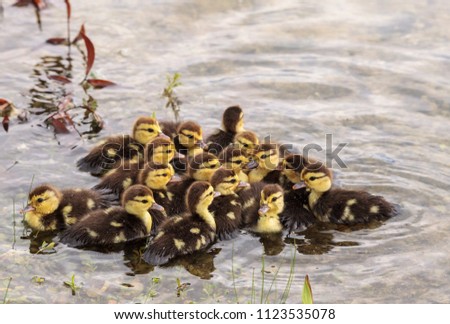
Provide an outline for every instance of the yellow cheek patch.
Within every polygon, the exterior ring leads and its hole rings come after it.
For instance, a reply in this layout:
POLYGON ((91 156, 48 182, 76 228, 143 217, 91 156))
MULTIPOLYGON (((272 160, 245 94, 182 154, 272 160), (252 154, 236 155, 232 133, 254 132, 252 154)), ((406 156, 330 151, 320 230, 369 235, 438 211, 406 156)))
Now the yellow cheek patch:
POLYGON ((200 229, 198 228, 192 228, 191 227, 190 232, 194 234, 199 234, 200 233, 200 229))

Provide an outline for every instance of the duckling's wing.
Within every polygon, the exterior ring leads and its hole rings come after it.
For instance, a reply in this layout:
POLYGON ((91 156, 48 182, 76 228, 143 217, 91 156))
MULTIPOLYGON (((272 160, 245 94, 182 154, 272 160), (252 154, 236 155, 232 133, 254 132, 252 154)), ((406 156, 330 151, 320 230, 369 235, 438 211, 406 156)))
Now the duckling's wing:
POLYGON ((239 227, 241 223, 241 210, 242 208, 239 197, 235 196, 220 196, 215 198, 209 208, 214 216, 216 224, 216 233, 219 240, 228 240, 233 238, 237 236, 239 227))
POLYGON ((177 135, 177 129, 180 124, 180 122, 162 121, 157 122, 159 123, 161 130, 164 134, 168 136, 173 140, 177 135))
POLYGON ((308 193, 305 187, 297 190, 290 190, 284 193, 284 197, 285 207, 283 212, 280 216, 280 220, 283 225, 289 232, 299 230, 303 230, 308 227, 317 222, 316 218, 309 209, 308 204, 308 193))

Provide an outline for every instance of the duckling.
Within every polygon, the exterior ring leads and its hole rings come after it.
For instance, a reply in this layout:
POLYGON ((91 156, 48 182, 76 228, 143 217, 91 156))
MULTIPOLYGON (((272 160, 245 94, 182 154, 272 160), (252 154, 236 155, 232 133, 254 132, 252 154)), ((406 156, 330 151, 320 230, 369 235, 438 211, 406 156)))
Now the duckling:
POLYGON ((163 206, 165 210, 168 210, 172 201, 173 195, 167 192, 167 185, 174 182, 181 181, 180 177, 176 175, 171 165, 169 164, 164 164, 150 163, 145 166, 144 169, 139 172, 138 183, 146 186, 153 191, 153 197, 158 205, 163 206))
POLYGON ((260 181, 268 183, 276 183, 280 184, 283 181, 281 172, 279 169, 279 156, 278 149, 277 145, 273 144, 261 144, 256 146, 253 152, 253 160, 257 167, 250 171, 248 175, 250 183, 260 182, 260 181))
POLYGON ((260 203, 258 213, 249 215, 244 221, 246 226, 250 231, 263 234, 274 233, 279 233, 283 231, 283 226, 280 220, 280 215, 284 209, 284 200, 282 187, 276 184, 267 184, 262 189, 260 203))
POLYGON ((152 228, 152 217, 148 210, 151 209, 162 210, 161 206, 155 203, 152 192, 150 189, 142 185, 133 185, 124 192, 122 200, 122 207, 113 207, 109 209, 93 211, 87 214, 76 224, 69 228, 60 235, 61 242, 73 247, 88 247, 113 246, 120 243, 124 243, 148 236, 151 232, 152 228))
MULTIPOLYGON (((320 162, 316 162, 308 165, 301 171, 301 178, 310 190, 308 201, 309 206, 312 212, 319 221, 350 225, 361 223, 367 223, 373 220, 384 220, 395 215, 396 211, 394 207, 381 196, 375 196, 367 192, 341 189, 332 189, 332 171, 320 162)), ((299 183, 294 188, 300 188, 299 183)))
POLYGON ((226 147, 233 142, 234 136, 238 133, 244 131, 244 113, 239 105, 228 107, 224 112, 222 118, 222 123, 223 131, 221 128, 212 134, 206 139, 206 143, 207 151, 216 155, 217 155, 226 147))
POLYGON ((163 133, 168 136, 169 136, 170 139, 175 140, 173 139, 177 136, 177 132, 179 125, 180 127, 181 122, 165 121, 160 121, 159 124, 163 133))
POLYGON ((305 187, 298 190, 293 189, 293 185, 301 181, 301 171, 312 161, 299 154, 290 154, 283 159, 281 163, 281 172, 286 178, 283 184, 284 188, 284 196, 285 208, 281 218, 284 227, 288 229, 290 232, 303 230, 316 222, 316 219, 309 209, 308 200, 309 190, 305 187))
MULTIPOLYGON (((146 145, 143 158, 138 161, 119 161, 115 167, 103 176, 99 184, 98 184, 92 188, 96 190, 111 190, 118 197, 130 186, 137 183, 139 174, 148 164, 158 164, 165 165, 169 163, 172 159, 174 157, 175 151, 173 142, 169 139, 163 138, 156 138, 146 145)), ((172 169, 171 173, 173 176, 173 168, 172 169)))
POLYGON ((230 169, 234 171, 238 176, 241 181, 248 182, 248 175, 244 172, 244 168, 246 168, 249 162, 249 160, 244 152, 244 150, 237 148, 233 146, 229 146, 221 151, 218 157, 222 165, 226 169, 230 169))
POLYGON ((34 231, 43 232, 61 230, 79 221, 83 215, 93 210, 101 208, 108 208, 112 202, 112 198, 104 193, 92 190, 78 188, 61 190, 49 184, 44 184, 37 187, 29 194, 28 201, 28 206, 21 211, 24 215, 25 223, 34 231))
POLYGON ((191 185, 188 190, 186 198, 186 203, 188 207, 189 213, 183 216, 178 216, 167 219, 159 228, 157 234, 144 253, 143 258, 146 262, 155 265, 161 265, 178 256, 182 255, 191 254, 196 251, 204 249, 215 241, 216 233, 216 225, 215 220, 208 208, 219 193, 215 193, 213 188, 208 182, 202 181, 198 181, 191 185))
POLYGON ((168 193, 172 198, 170 206, 166 211, 168 216, 177 215, 186 211, 187 209, 184 198, 189 187, 191 185, 196 181, 209 181, 214 171, 220 167, 220 163, 218 159, 215 155, 208 153, 200 153, 189 159, 188 158, 187 174, 180 179, 179 181, 169 184, 167 188, 168 193))
POLYGON ((158 136, 164 136, 156 119, 149 117, 139 117, 134 124, 132 136, 128 135, 120 135, 108 137, 102 141, 96 146, 84 157, 77 161, 77 166, 80 171, 90 172, 92 175, 99 176, 105 173, 115 165, 119 160, 132 160, 138 158, 140 154, 142 154, 144 147, 149 141, 158 136))
POLYGON ((233 145, 238 148, 243 150, 247 155, 255 148, 255 146, 259 145, 259 141, 258 137, 255 132, 249 131, 243 131, 236 134, 233 141, 233 145))
POLYGON ((213 186, 214 190, 220 193, 219 197, 215 198, 209 208, 214 217, 216 224, 216 234, 219 240, 227 240, 235 237, 241 223, 241 209, 242 207, 240 198, 235 192, 240 188, 249 186, 249 184, 241 181, 234 171, 221 167, 215 171, 211 178, 211 185, 213 186))

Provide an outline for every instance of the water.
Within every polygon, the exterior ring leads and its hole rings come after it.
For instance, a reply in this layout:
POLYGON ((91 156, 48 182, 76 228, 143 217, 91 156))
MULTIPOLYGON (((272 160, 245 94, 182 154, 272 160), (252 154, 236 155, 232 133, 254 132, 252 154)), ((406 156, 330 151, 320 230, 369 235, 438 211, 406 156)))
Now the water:
MULTIPOLYGON (((32 111, 28 124, 20 124, 13 118, 8 133, 0 132, 1 153, 0 158, 0 256, 1 268, 0 297, 5 293, 8 277, 13 277, 6 299, 12 303, 173 303, 260 302, 264 268, 264 293, 262 301, 279 302, 289 279, 290 265, 295 251, 295 276, 287 302, 300 303, 304 275, 309 274, 316 303, 450 303, 450 289, 447 283, 450 276, 449 163, 450 84, 446 72, 450 67, 448 23, 450 4, 446 1, 347 1, 343 2, 289 1, 155 1, 97 1, 95 6, 85 0, 72 2, 72 33, 73 37, 83 22, 97 50, 93 71, 96 76, 116 82, 120 86, 88 91, 97 102, 106 126, 99 136, 129 131, 136 116, 156 112, 159 119, 172 118, 171 112, 163 109, 164 100, 160 98, 167 73, 181 72, 183 85, 175 90, 182 102, 181 117, 200 121, 207 133, 219 126, 221 111, 230 105, 239 104, 245 109, 246 128, 301 149, 308 143, 318 144, 324 149, 315 156, 325 159, 326 134, 332 134, 332 150, 340 143, 348 143, 339 155, 348 167, 341 169, 335 164, 336 183, 349 189, 358 188, 382 195, 400 206, 400 215, 376 227, 351 231, 333 228, 316 228, 288 239, 274 238, 264 240, 244 233, 236 240, 218 243, 205 253, 183 260, 170 267, 152 267, 142 263, 134 250, 108 254, 72 249, 59 244, 53 250, 33 255, 38 243, 20 237, 24 229, 19 214, 13 227, 13 211, 23 207, 33 174, 35 183, 50 182, 61 187, 93 186, 97 179, 76 170, 74 164, 97 140, 93 134, 80 138, 76 132, 54 135, 52 130, 41 126, 47 114, 37 115, 58 96, 72 94, 77 106, 87 97, 78 83, 84 78, 83 61, 77 49, 72 47, 71 60, 67 60, 67 47, 46 45, 45 39, 65 36, 65 2, 54 1, 41 14, 43 31, 38 30, 33 8, 11 8, 12 1, 3 1, 4 10, 0 20, 0 96, 11 100, 19 108, 32 111), (73 83, 67 86, 48 81, 44 73, 68 69, 70 62, 73 83), (74 297, 64 283, 73 275, 81 288, 74 297), (177 297, 177 279, 190 285, 177 297), (45 277, 44 284, 32 282, 33 276, 45 277)), ((89 133, 89 124, 79 129, 89 133)), ((82 112, 73 118, 80 122, 82 112)))

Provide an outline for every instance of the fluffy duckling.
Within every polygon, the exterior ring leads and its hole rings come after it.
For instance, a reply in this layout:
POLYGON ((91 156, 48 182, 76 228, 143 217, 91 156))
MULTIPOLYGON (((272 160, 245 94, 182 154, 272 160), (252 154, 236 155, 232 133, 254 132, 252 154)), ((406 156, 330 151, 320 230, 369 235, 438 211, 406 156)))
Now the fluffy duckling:
MULTIPOLYGON (((138 183, 139 173, 150 164, 154 165, 159 164, 165 166, 173 159, 175 153, 174 144, 170 139, 164 138, 156 138, 146 145, 143 159, 137 162, 131 161, 120 161, 115 167, 102 177, 101 182, 92 188, 96 190, 102 190, 106 189, 111 191, 119 197, 130 186, 138 183)), ((175 173, 172 168, 171 174, 175 173)))
POLYGON ((301 181, 301 171, 311 162, 303 156, 299 154, 290 154, 283 159, 281 163, 281 173, 286 177, 286 181, 283 183, 284 187, 284 196, 285 208, 281 219, 282 225, 290 231, 297 231, 305 229, 316 222, 314 215, 310 211, 308 203, 309 190, 305 187, 297 190, 293 190, 293 185, 301 181))
POLYGON ((244 114, 240 106, 231 106, 226 109, 223 114, 222 119, 222 129, 217 130, 216 132, 212 134, 206 139, 206 143, 207 151, 216 155, 217 155, 226 147, 233 142, 234 136, 238 133, 244 131, 244 114))
MULTIPOLYGON (((350 225, 360 223, 367 223, 373 220, 384 220, 396 214, 395 208, 381 196, 375 196, 367 192, 338 189, 332 189, 332 175, 331 170, 321 163, 317 162, 308 165, 301 171, 301 178, 310 190, 308 201, 309 206, 312 212, 319 221, 350 225)), ((300 187, 297 184, 295 188, 300 187)))
POLYGON ((236 193, 239 188, 250 186, 248 183, 240 181, 238 175, 232 170, 221 167, 215 171, 210 181, 215 191, 220 193, 220 196, 214 199, 209 209, 213 215, 216 223, 216 233, 219 240, 227 240, 235 237, 241 224, 241 201, 239 197, 236 193))
POLYGON ((87 213, 93 210, 101 208, 108 208, 112 202, 111 196, 93 190, 76 188, 74 189, 67 189, 61 190, 51 185, 45 184, 35 188, 29 195, 28 200, 28 206, 20 212, 24 214, 25 223, 34 231, 45 232, 50 231, 61 230, 77 222, 87 213))
POLYGON ((114 246, 115 244, 124 243, 148 236, 151 232, 153 223, 151 215, 148 210, 153 209, 162 210, 161 206, 155 203, 152 192, 150 189, 142 185, 133 185, 125 191, 122 200, 122 207, 114 207, 107 209, 94 211, 86 215, 77 223, 62 233, 60 237, 61 242, 73 247, 89 247, 114 246))
POLYGON ((143 258, 146 262, 155 265, 161 265, 178 256, 182 255, 191 254, 196 251, 204 249, 212 243, 215 239, 216 224, 213 216, 208 209, 214 198, 220 194, 214 192, 213 188, 208 182, 202 181, 198 181, 190 186, 186 198, 186 203, 188 207, 189 213, 183 216, 178 216, 167 219, 159 228, 157 234, 144 253, 143 258))
POLYGON ((208 153, 200 153, 189 159, 188 158, 187 174, 179 181, 169 184, 167 188, 168 195, 172 196, 172 200, 169 209, 166 210, 168 216, 177 215, 186 211, 187 209, 184 198, 189 187, 196 181, 209 181, 213 173, 220 167, 220 163, 218 159, 215 155, 208 153))
POLYGON ((243 131, 236 134, 233 141, 234 146, 243 150, 245 154, 249 154, 255 147, 255 146, 259 145, 259 140, 257 134, 251 131, 243 131))
POLYGON ((167 184, 180 181, 180 178, 174 174, 173 168, 167 164, 159 164, 151 163, 141 170, 138 177, 138 183, 146 186, 152 190, 155 201, 164 208, 164 211, 157 212, 152 214, 154 223, 158 226, 167 217, 166 210, 169 210, 172 201, 173 195, 168 193, 167 188, 167 184))
POLYGON ((244 152, 244 150, 237 148, 233 146, 229 146, 221 151, 218 157, 224 169, 232 169, 238 176, 241 181, 248 182, 248 175, 244 172, 244 168, 246 168, 249 162, 249 160, 244 152))
POLYGON ((279 169, 279 155, 277 145, 273 144, 261 144, 256 146, 253 152, 252 158, 254 163, 256 167, 250 171, 248 175, 250 183, 253 183, 262 181, 268 183, 282 183, 282 175, 279 169))
POLYGON ((203 138, 203 134, 201 126, 197 123, 193 121, 186 121, 181 123, 178 127, 177 131, 177 135, 174 139, 175 147, 177 152, 186 156, 191 157, 199 153, 203 152, 204 145, 203 138))
POLYGON ((149 117, 139 117, 134 124, 132 135, 120 135, 108 137, 102 141, 96 146, 84 157, 77 161, 77 166, 80 171, 85 171, 97 176, 104 174, 116 164, 119 160, 130 160, 137 159, 143 151, 146 144, 157 136, 164 136, 156 119, 149 117))
POLYGON ((280 215, 284 209, 284 200, 282 187, 276 184, 267 184, 262 188, 260 203, 258 213, 249 215, 245 220, 245 225, 250 231, 263 234, 274 233, 279 233, 283 230, 283 226, 280 220, 280 215))

